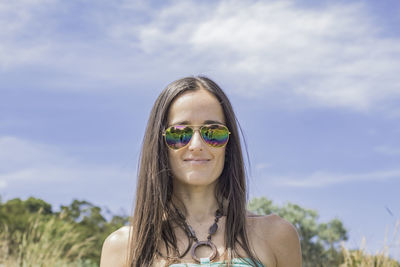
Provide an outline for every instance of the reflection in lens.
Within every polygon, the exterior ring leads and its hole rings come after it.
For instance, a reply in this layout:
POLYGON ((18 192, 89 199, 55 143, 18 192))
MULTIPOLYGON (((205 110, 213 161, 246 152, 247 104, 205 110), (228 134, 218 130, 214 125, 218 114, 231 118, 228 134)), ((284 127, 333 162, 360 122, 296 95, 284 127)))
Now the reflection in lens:
POLYGON ((229 131, 226 126, 216 124, 214 125, 206 125, 201 128, 201 134, 205 142, 211 146, 216 147, 220 147, 225 146, 228 141, 229 135, 229 131))
POLYGON ((173 149, 178 149, 183 147, 188 144, 193 134, 193 130, 191 128, 184 125, 175 125, 177 126, 172 126, 167 129, 165 133, 165 138, 167 145, 173 149))

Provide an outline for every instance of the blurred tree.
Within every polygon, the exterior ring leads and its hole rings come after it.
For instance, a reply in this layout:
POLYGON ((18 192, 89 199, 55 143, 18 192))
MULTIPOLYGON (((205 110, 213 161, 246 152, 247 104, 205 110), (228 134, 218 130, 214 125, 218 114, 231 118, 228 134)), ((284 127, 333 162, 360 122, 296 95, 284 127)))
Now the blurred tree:
MULTIPOLYGON (((40 199, 31 197, 24 201, 18 198, 12 199, 4 203, 0 203, 0 231, 6 231, 12 236, 17 232, 21 233, 28 229, 30 223, 30 219, 35 213, 36 215, 39 211, 43 217, 50 216, 52 215, 52 208, 50 204, 40 199)), ((10 253, 12 253, 17 250, 19 245, 16 240, 10 240, 9 244, 10 248, 9 247, 10 253)))
POLYGON ((76 223, 76 227, 82 232, 81 241, 93 237, 94 239, 94 245, 93 249, 89 255, 87 255, 87 258, 97 262, 100 257, 100 255, 102 244, 107 236, 112 232, 128 223, 128 217, 114 216, 112 218, 108 223, 101 213, 101 208, 87 201, 73 200, 69 206, 61 206, 60 213, 64 214, 66 219, 76 223))
MULTIPOLYGON (((102 244, 106 237, 112 232, 128 223, 129 218, 121 216, 113 215, 109 222, 107 221, 102 214, 101 208, 83 200, 73 200, 69 206, 61 206, 59 212, 53 212, 50 204, 40 199, 31 197, 26 200, 22 200, 18 198, 4 202, 0 202, 0 231, 7 231, 7 236, 23 235, 30 231, 32 224, 32 219, 38 217, 41 224, 45 225, 45 222, 55 218, 54 223, 62 225, 69 225, 73 226, 74 230, 80 233, 75 241, 77 244, 81 243, 85 243, 88 239, 92 240, 91 244, 92 248, 85 251, 85 255, 83 255, 83 259, 98 264, 99 262, 102 244)), ((15 240, 10 240, 6 242, 10 246, 9 253, 17 253, 19 245, 15 240)), ((64 250, 71 249, 72 244, 65 246, 64 250)), ((56 240, 60 238, 55 232, 53 236, 56 240)), ((39 230, 42 226, 37 225, 39 230)))
POLYGON ((34 213, 40 212, 44 215, 48 215, 52 214, 52 208, 50 204, 40 199, 31 197, 24 201, 18 198, 12 199, 4 203, 0 203, 0 228, 2 224, 8 225, 8 231, 13 232, 18 230, 20 231, 27 228, 28 221, 30 216, 34 213))
POLYGON ((299 205, 288 203, 282 207, 275 206, 272 201, 264 197, 252 199, 248 205, 248 209, 260 215, 266 215, 274 213, 280 216, 293 224, 297 230, 299 234, 302 249, 303 267, 314 266, 338 266, 343 260, 342 255, 338 249, 340 242, 347 239, 347 232, 342 223, 339 219, 334 219, 327 223, 318 224, 318 213, 313 210, 301 208, 299 205))

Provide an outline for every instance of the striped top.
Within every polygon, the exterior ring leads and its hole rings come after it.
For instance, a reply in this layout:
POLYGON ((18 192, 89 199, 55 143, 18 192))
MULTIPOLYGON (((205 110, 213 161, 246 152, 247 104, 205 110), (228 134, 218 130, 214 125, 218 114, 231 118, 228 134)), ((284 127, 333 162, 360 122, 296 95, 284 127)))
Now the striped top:
MULTIPOLYGON (((222 262, 211 262, 210 263, 209 258, 201 258, 201 263, 197 264, 198 263, 186 263, 172 264, 168 266, 170 267, 222 267, 227 266, 222 262)), ((254 266, 250 264, 251 262, 252 261, 248 258, 235 258, 233 259, 232 260, 232 267, 245 267, 254 266)), ((262 263, 258 262, 255 263, 257 263, 257 267, 265 267, 262 263)))

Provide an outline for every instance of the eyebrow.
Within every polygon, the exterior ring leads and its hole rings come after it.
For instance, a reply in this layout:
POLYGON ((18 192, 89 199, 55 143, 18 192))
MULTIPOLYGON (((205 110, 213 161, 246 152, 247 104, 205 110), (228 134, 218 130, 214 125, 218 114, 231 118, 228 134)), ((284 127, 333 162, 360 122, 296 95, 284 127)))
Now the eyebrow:
MULTIPOLYGON (((189 125, 190 123, 189 121, 185 120, 186 121, 181 121, 175 122, 171 124, 170 123, 170 127, 172 125, 189 125)), ((213 120, 206 120, 202 122, 204 123, 202 124, 225 124, 219 121, 213 120)))

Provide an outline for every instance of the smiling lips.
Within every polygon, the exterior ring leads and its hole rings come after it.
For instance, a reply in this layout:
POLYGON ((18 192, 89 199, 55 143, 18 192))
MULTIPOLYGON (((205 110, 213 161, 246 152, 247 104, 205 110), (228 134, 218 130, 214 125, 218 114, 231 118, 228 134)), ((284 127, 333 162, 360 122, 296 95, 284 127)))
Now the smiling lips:
POLYGON ((193 158, 195 159, 187 158, 189 159, 184 159, 185 162, 188 162, 194 164, 201 164, 206 163, 210 161, 209 159, 197 158, 193 158))

